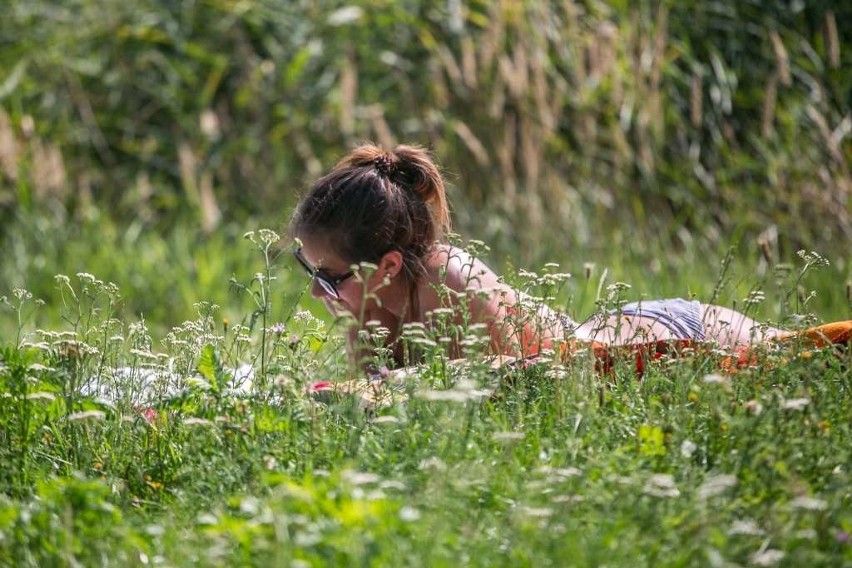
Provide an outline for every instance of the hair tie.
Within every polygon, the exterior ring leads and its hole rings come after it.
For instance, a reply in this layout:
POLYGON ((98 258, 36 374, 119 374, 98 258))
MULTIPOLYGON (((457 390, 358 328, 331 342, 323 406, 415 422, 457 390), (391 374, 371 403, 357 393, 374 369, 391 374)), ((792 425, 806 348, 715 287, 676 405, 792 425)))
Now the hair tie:
POLYGON ((386 177, 390 177, 394 172, 396 168, 396 165, 390 156, 386 154, 382 154, 373 159, 373 166, 378 173, 386 177))

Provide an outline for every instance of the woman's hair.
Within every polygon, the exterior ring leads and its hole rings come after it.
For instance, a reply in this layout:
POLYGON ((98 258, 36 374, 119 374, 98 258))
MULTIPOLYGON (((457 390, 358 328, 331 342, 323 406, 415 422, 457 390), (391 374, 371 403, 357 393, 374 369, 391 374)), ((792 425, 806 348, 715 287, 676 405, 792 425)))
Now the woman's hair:
POLYGON ((433 243, 450 232, 449 213, 441 174, 426 150, 418 147, 401 145, 389 152, 373 144, 365 144, 354 150, 314 184, 298 205, 291 220, 289 231, 292 236, 320 239, 343 259, 353 263, 364 261, 375 262, 390 250, 397 250, 403 254, 404 275, 412 284, 424 270, 423 262, 433 243))

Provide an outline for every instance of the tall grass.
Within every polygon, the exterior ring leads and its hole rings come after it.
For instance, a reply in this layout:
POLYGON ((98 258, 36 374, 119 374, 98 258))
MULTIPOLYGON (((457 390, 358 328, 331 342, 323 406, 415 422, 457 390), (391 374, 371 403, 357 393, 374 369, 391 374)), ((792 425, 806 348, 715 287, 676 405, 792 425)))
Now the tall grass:
POLYGON ((11 0, 0 24, 0 565, 413 565, 825 565, 852 564, 852 517, 849 505, 849 351, 786 347, 759 352, 755 365, 730 375, 719 372, 723 352, 709 350, 651 361, 638 381, 633 357, 614 359, 611 373, 599 374, 589 352, 495 373, 481 353, 481 328, 461 326, 470 359, 463 367, 448 365, 441 328, 407 330, 404 341, 427 358, 392 390, 370 385, 383 404, 369 412, 358 396, 308 396, 314 382, 358 380, 343 355, 341 322, 325 319, 305 294, 307 283, 262 225, 280 229, 299 190, 359 140, 421 143, 432 148, 449 178, 457 230, 491 244, 492 252, 476 247, 512 283, 579 320, 614 298, 688 296, 736 307, 786 328, 852 317, 849 198, 850 7, 845 3, 495 1, 216 2, 11 0))
POLYGON ((0 26, 0 156, 4 226, 18 212, 58 200, 79 215, 93 206, 124 221, 139 218, 166 226, 187 215, 209 234, 221 221, 262 214, 271 226, 270 212, 286 211, 299 189, 357 142, 370 138, 382 143, 417 142, 432 147, 451 179, 458 228, 530 263, 544 263, 555 250, 602 247, 612 239, 651 238, 668 247, 697 242, 710 252, 739 243, 750 248, 761 231, 775 227, 787 255, 804 248, 843 254, 850 236, 849 123, 850 59, 847 2, 771 5, 749 2, 646 2, 632 3, 524 1, 472 2, 296 2, 273 0, 236 3, 107 2, 80 0, 63 2, 11 1, 0 26))
MULTIPOLYGON (((538 365, 495 372, 475 349, 464 366, 447 365, 441 326, 403 335, 413 348, 429 344, 427 357, 370 413, 356 397, 313 398, 306 393, 315 381, 347 382, 351 377, 338 330, 288 302, 283 308, 293 316, 253 326, 270 308, 265 299, 282 297, 283 282, 266 277, 241 279, 254 304, 238 324, 223 325, 213 305, 198 304, 196 317, 175 327, 160 345, 154 342, 145 322, 118 320, 112 308, 120 290, 90 273, 58 278, 67 324, 51 329, 34 329, 24 318, 18 343, 5 342, 0 353, 0 559, 2 565, 381 565, 682 565, 686 564, 841 565, 852 560, 852 517, 847 506, 849 481, 848 350, 807 350, 796 344, 760 353, 754 365, 731 375, 720 373, 720 352, 708 350, 649 363, 642 380, 636 378, 633 357, 616 358, 611 374, 599 374, 587 352, 565 360, 545 356, 538 365), (255 367, 251 383, 238 369, 246 361, 255 367)), ((568 283, 548 266, 539 274, 519 272, 512 277, 547 302, 568 283)), ((265 272, 272 232, 257 232, 242 242, 242 251, 265 272)), ((803 255, 785 286, 792 295, 822 263, 819 257, 803 255)), ((8 301, 26 313, 34 299, 23 290, 8 301)), ((457 331, 474 339, 481 330, 466 327, 457 331)))

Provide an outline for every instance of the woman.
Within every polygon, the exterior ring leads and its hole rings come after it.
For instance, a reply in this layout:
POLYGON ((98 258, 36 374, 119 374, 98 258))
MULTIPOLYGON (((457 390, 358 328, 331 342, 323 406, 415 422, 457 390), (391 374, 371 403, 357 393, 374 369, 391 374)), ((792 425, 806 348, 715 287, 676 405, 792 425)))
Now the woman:
MULTIPOLYGON (((388 152, 374 145, 359 146, 316 183, 298 205, 291 221, 290 233, 300 243, 294 255, 313 279, 312 295, 321 299, 334 315, 352 314, 358 325, 350 333, 349 344, 356 361, 363 353, 357 329, 377 324, 390 331, 384 341, 399 365, 408 364, 400 337, 405 323, 420 322, 429 326, 450 315, 452 324, 485 324, 493 353, 517 356, 529 356, 568 336, 612 345, 673 340, 709 340, 724 346, 736 346, 778 335, 780 330, 763 327, 742 314, 722 307, 677 299, 629 304, 616 312, 599 314, 579 325, 545 306, 532 306, 524 295, 501 282, 492 270, 468 253, 445 242, 451 224, 442 176, 428 154, 421 148, 402 145, 388 152), (351 268, 359 263, 370 263, 357 273, 351 268)), ((461 356, 460 337, 450 337, 450 356, 461 356)))

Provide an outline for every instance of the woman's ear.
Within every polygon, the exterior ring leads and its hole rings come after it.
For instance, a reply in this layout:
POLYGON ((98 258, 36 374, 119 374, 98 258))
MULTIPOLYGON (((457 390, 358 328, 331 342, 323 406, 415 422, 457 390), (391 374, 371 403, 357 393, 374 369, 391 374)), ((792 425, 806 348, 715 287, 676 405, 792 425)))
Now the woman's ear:
POLYGON ((391 250, 383 256, 379 262, 377 274, 382 277, 386 276, 393 279, 403 268, 403 257, 402 253, 396 250, 391 250))

